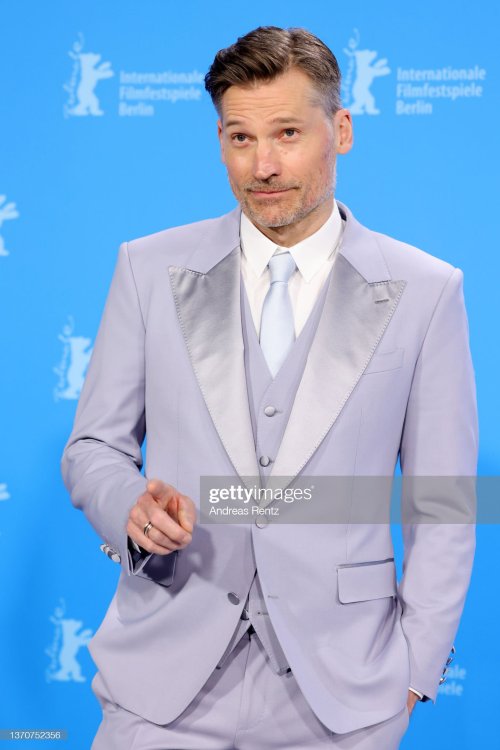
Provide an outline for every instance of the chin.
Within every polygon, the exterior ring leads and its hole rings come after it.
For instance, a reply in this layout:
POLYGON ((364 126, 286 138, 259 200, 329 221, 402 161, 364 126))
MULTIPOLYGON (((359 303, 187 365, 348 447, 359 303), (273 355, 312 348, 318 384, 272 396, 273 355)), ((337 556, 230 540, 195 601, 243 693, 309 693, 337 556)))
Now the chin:
POLYGON ((294 223, 298 212, 295 210, 278 209, 277 207, 269 207, 268 211, 263 211, 260 209, 256 209, 252 206, 247 204, 247 212, 251 219, 262 226, 270 228, 285 226, 294 223))
POLYGON ((251 215, 255 222, 264 227, 270 228, 274 228, 288 225, 293 223, 293 217, 280 215, 278 216, 261 215, 255 212, 252 212, 251 215))
POLYGON ((259 224, 268 228, 276 228, 289 225, 294 223, 293 218, 285 217, 278 217, 280 218, 259 221, 259 224))

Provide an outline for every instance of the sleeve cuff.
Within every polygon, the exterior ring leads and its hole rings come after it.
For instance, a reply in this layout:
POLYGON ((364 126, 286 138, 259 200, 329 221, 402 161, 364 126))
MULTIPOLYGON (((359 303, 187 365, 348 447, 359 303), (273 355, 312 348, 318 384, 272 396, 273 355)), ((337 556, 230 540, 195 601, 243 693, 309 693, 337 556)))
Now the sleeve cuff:
POLYGON ((129 536, 128 537, 129 544, 134 550, 142 555, 149 555, 150 553, 139 545, 129 536))
POLYGON ((129 538, 131 543, 133 547, 137 552, 141 552, 141 548, 140 547, 132 538, 129 538))

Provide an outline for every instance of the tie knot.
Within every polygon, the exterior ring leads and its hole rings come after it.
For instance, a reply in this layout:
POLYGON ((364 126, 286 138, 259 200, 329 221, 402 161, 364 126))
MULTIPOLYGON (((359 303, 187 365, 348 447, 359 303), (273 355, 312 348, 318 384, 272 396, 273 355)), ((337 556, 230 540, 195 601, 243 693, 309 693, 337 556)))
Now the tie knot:
POLYGON ((271 277, 271 284, 278 282, 283 282, 287 283, 292 274, 296 268, 296 264, 291 255, 290 252, 286 251, 272 256, 269 262, 269 266, 271 277))

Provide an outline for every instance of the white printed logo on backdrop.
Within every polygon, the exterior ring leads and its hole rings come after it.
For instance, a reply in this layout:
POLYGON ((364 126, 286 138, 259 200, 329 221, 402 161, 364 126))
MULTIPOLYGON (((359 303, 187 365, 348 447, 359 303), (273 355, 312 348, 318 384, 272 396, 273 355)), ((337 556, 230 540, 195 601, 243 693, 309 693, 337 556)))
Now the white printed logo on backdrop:
MULTIPOLYGON (((486 69, 477 64, 472 66, 454 67, 445 64, 436 68, 421 67, 421 60, 418 67, 405 67, 398 65, 396 71, 396 81, 391 83, 391 90, 394 95, 393 106, 395 115, 432 115, 436 109, 462 100, 476 101, 483 96, 486 69)), ((387 63, 387 58, 376 59, 378 52, 368 49, 360 49, 360 33, 355 28, 344 52, 348 59, 347 68, 343 76, 342 89, 343 102, 353 115, 367 114, 372 115, 380 114, 372 89, 376 78, 388 76, 392 72, 387 63)))
MULTIPOLYGON (((204 74, 195 68, 187 71, 158 70, 154 71, 132 70, 121 70, 113 82, 117 105, 116 114, 120 117, 151 117, 180 102, 199 102, 204 92, 204 74)), ((81 31, 68 54, 73 61, 71 77, 63 86, 68 95, 64 108, 64 116, 104 115, 95 91, 99 81, 115 76, 110 62, 101 62, 101 55, 93 52, 84 52, 84 38, 81 31)))
POLYGON ((68 53, 73 61, 71 79, 62 87, 68 92, 68 99, 64 106, 64 116, 100 116, 104 114, 95 91, 97 84, 102 80, 115 76, 109 61, 101 62, 101 55, 94 52, 83 52, 84 42, 83 35, 79 33, 78 38, 68 53))
POLYGON ((53 370, 58 377, 58 383, 54 390, 54 399, 57 401, 61 399, 78 399, 83 385, 85 374, 92 352, 92 339, 87 337, 74 335, 75 324, 73 317, 69 315, 68 322, 63 328, 62 333, 58 334, 58 339, 64 344, 60 362, 53 370))
MULTIPOLYGON (((6 202, 6 195, 0 195, 0 227, 3 225, 4 221, 18 218, 20 214, 15 203, 13 202, 6 202)), ((0 233, 0 256, 5 256, 9 255, 9 252, 5 246, 5 242, 2 235, 0 233)))
POLYGON ((8 491, 7 484, 5 483, 0 483, 0 501, 2 501, 10 499, 10 495, 8 491))
POLYGON ((93 635, 93 631, 89 628, 81 630, 83 624, 82 621, 65 617, 66 605, 64 599, 60 599, 60 604, 49 618, 54 625, 54 634, 51 645, 45 650, 46 655, 50 657, 50 663, 45 672, 46 682, 59 681, 85 682, 86 678, 82 673, 81 666, 77 659, 77 655, 80 649, 89 643, 93 635))
POLYGON ((351 114, 361 114, 377 115, 381 112, 377 107, 371 88, 375 78, 388 75, 391 71, 387 64, 387 58, 376 59, 377 51, 366 49, 359 49, 360 38, 358 29, 354 29, 353 36, 349 39, 348 48, 343 49, 349 59, 348 65, 343 84, 345 102, 345 106, 349 107, 351 114))

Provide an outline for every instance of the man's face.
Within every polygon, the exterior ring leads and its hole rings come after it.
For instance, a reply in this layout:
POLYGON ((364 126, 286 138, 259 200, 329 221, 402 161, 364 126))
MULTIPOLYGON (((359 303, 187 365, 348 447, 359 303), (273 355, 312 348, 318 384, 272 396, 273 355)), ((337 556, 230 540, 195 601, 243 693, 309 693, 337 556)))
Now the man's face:
POLYGON ((243 87, 231 85, 223 95, 218 129, 222 159, 226 166, 231 189, 246 215, 258 226, 272 228, 294 224, 321 212, 327 204, 330 213, 335 185, 336 153, 344 153, 351 147, 352 135, 350 116, 347 110, 342 110, 329 117, 323 108, 311 79, 300 68, 293 68, 271 81, 243 87))

